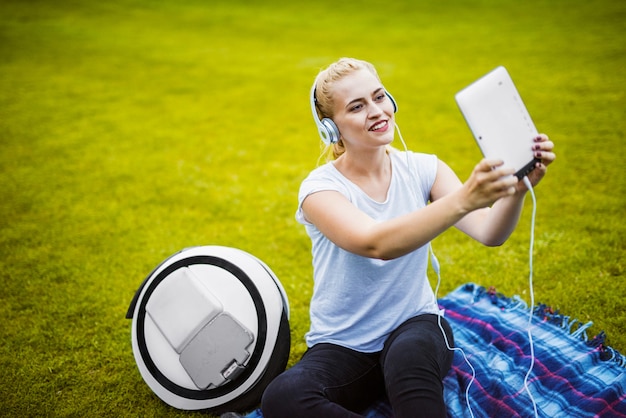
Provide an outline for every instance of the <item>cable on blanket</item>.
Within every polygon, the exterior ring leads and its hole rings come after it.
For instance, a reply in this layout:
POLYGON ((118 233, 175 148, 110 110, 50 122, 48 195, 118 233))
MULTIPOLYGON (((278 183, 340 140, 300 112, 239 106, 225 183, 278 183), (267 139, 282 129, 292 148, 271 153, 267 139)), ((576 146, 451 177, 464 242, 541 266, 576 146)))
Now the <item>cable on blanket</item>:
POLYGON ((534 304, 533 271, 533 259, 534 239, 536 208, 536 199, 532 185, 527 176, 524 176, 523 181, 527 188, 532 198, 533 204, 531 219, 531 225, 529 251, 529 283, 530 301, 528 327, 527 330, 529 341, 531 361, 527 372, 524 379, 524 387, 532 402, 535 417, 538 417, 538 413, 536 403, 528 385, 528 380, 533 368, 535 360, 534 352, 534 348, 531 329, 532 323, 534 304))
MULTIPOLYGON (((443 315, 442 311, 438 316, 438 325, 442 333, 448 350, 453 351, 457 351, 461 353, 465 362, 470 368, 472 372, 472 377, 465 391, 465 396, 467 407, 471 417, 475 418, 469 400, 469 391, 475 379, 476 375, 475 369, 467 357, 463 349, 459 347, 451 347, 441 323, 441 318, 443 315)), ((436 301, 441 281, 440 266, 438 260, 435 255, 431 244, 429 244, 429 248, 431 263, 433 269, 437 275, 437 283, 435 291, 435 301, 436 301)))

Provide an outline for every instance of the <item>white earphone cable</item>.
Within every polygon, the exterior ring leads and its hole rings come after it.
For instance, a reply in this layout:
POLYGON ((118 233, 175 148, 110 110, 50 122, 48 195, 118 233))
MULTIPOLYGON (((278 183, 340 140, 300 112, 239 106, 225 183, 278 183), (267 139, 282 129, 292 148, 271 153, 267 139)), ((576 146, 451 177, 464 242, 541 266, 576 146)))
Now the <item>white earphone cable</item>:
POLYGON ((533 316, 534 304, 533 271, 533 258, 534 238, 536 209, 536 199, 532 185, 527 176, 524 176, 523 181, 532 197, 533 205, 531 220, 531 224, 529 258, 529 281, 530 303, 528 325, 527 331, 530 349, 530 365, 524 379, 524 387, 532 402, 535 417, 538 417, 538 413, 536 403, 528 385, 528 381, 534 365, 535 359, 534 348, 531 329, 533 316))
MULTIPOLYGON (((453 351, 457 351, 461 353, 466 364, 468 365, 472 372, 472 377, 465 390, 465 399, 467 407, 471 417, 474 418, 474 415, 470 403, 469 391, 476 377, 476 372, 473 366, 467 357, 463 349, 459 347, 451 347, 441 323, 443 312, 438 315, 438 325, 442 333, 448 350, 453 351)), ((431 263, 433 269, 437 275, 437 283, 435 291, 435 299, 436 301, 441 281, 440 266, 432 248, 432 244, 429 244, 429 248, 431 263)))

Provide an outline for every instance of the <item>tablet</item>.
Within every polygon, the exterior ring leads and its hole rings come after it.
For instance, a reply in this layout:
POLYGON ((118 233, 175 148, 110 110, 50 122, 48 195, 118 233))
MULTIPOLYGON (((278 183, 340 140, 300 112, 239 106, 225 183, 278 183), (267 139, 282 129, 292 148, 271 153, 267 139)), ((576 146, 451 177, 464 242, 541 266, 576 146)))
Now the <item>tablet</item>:
POLYGON ((484 157, 504 160, 504 165, 515 169, 515 174, 520 180, 531 171, 539 160, 535 158, 532 148, 538 132, 510 76, 504 67, 500 66, 457 93, 455 99, 484 157))

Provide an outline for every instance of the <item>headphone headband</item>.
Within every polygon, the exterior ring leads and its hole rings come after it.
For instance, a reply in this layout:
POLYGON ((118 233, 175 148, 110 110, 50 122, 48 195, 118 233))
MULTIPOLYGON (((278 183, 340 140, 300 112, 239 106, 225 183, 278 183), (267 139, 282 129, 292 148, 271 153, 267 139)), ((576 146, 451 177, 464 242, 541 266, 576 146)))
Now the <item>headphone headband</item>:
MULTIPOLYGON (((314 120, 320 137, 324 144, 329 145, 339 142, 340 137, 340 133, 336 125, 332 119, 324 117, 320 120, 317 112, 316 85, 316 79, 311 87, 310 96, 310 102, 312 114, 314 120)), ((397 104, 393 97, 389 92, 385 91, 385 93, 393 105, 394 113, 396 113, 398 109, 397 104)))

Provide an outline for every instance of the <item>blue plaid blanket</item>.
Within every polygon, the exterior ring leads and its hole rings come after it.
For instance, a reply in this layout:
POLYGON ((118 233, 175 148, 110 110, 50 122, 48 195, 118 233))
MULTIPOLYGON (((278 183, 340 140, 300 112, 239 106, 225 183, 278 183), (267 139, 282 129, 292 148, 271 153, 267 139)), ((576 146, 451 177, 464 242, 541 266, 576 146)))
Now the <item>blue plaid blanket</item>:
MULTIPOLYGON (((604 344, 606 336, 602 333, 589 340, 586 331, 592 323, 581 323, 542 304, 535 306, 530 332, 534 356, 531 373, 531 347, 528 332, 529 318, 527 305, 518 297, 509 298, 490 289, 473 284, 465 284, 439 300, 439 304, 445 311, 445 316, 454 330, 456 347, 461 348, 472 366, 468 366, 461 351, 455 351, 453 366, 444 381, 444 393, 449 417, 548 417, 553 418, 626 417, 626 357, 604 344), (476 376, 472 382, 472 367, 476 376)), ((375 402, 365 414, 366 418, 392 418, 393 414, 388 402, 375 402)), ((261 418, 263 414, 258 410, 248 414, 247 418, 261 418)))

